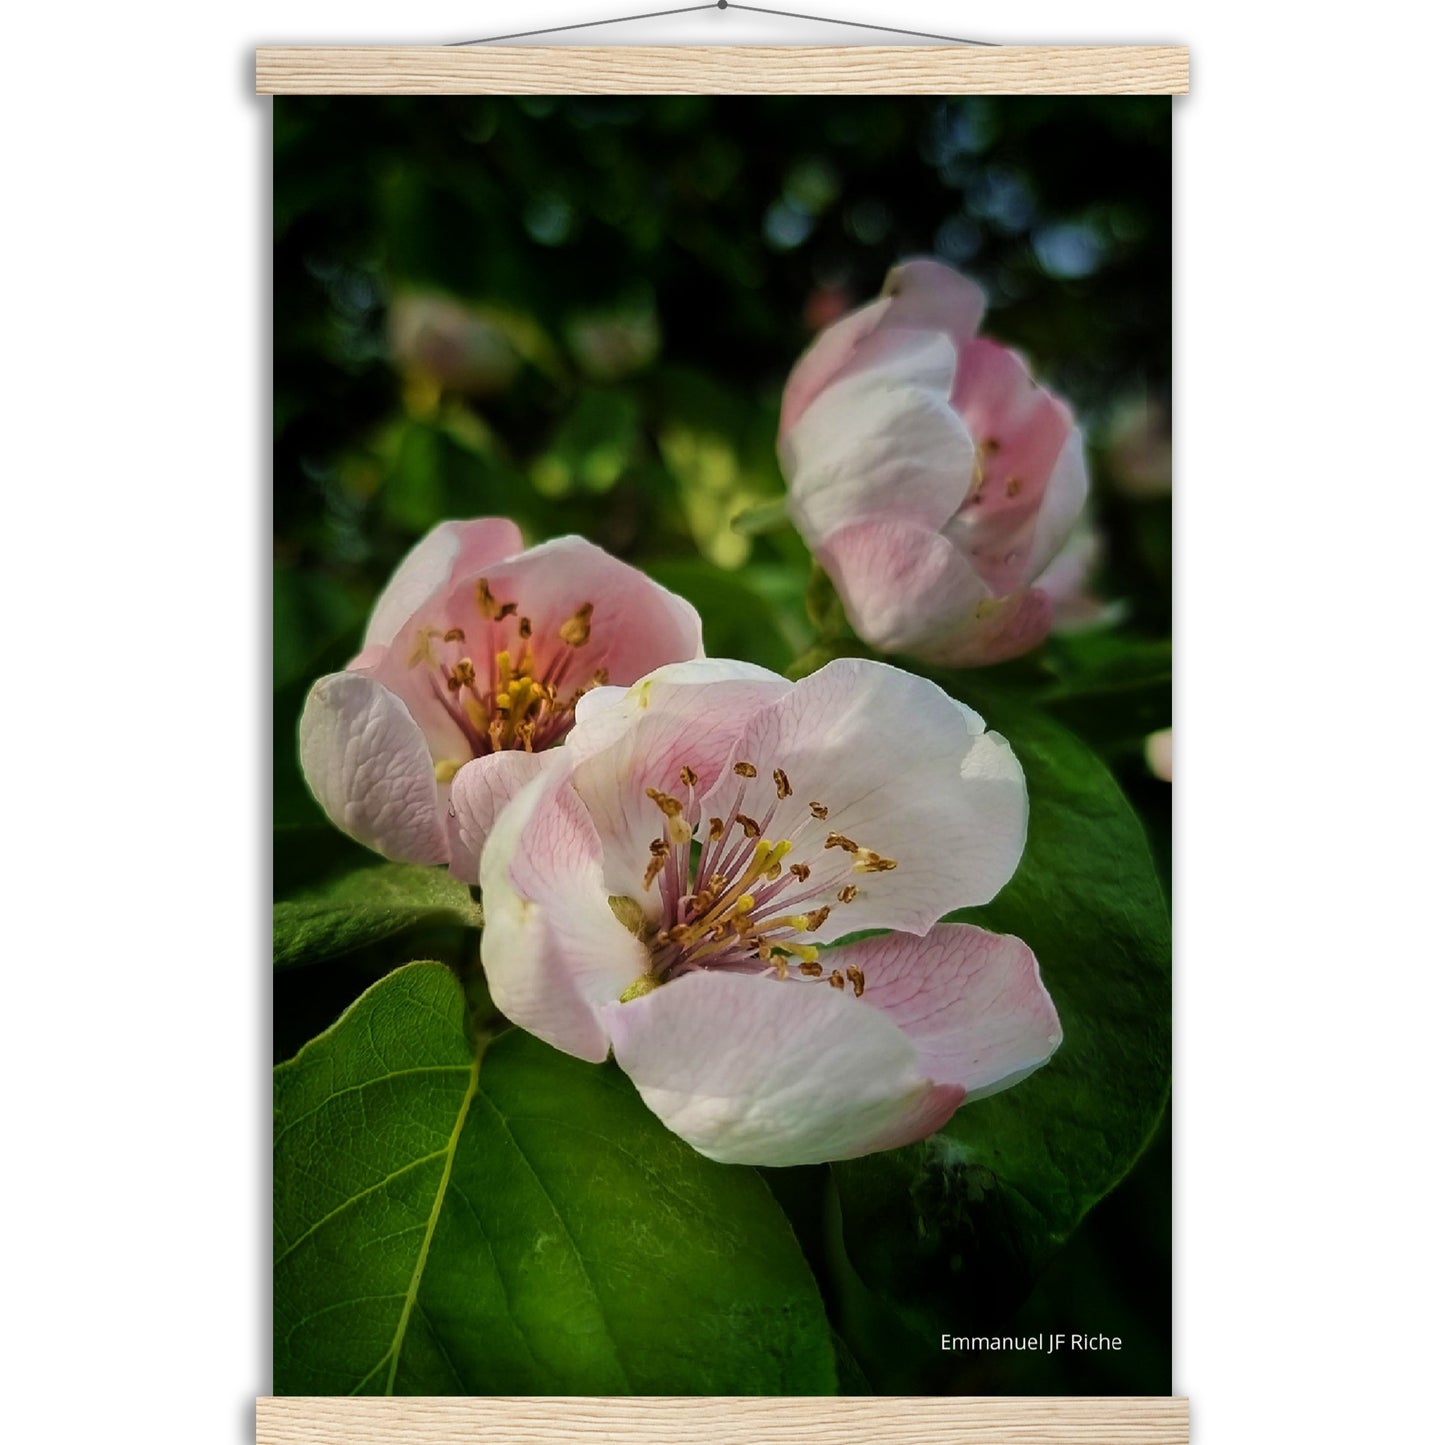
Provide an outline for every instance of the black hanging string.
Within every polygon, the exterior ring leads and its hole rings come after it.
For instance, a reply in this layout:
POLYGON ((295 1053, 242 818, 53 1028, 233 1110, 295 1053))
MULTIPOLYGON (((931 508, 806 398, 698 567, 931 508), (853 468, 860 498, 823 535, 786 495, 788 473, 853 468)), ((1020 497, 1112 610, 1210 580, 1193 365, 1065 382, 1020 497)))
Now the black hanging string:
POLYGON ((870 30, 963 45, 991 46, 997 43, 934 34, 896 27, 779 10, 760 6, 734 3, 730 0, 711 0, 709 3, 570 24, 449 43, 453 46, 481 45, 614 24, 620 24, 712 9, 723 10, 733 9, 768 15, 870 30))

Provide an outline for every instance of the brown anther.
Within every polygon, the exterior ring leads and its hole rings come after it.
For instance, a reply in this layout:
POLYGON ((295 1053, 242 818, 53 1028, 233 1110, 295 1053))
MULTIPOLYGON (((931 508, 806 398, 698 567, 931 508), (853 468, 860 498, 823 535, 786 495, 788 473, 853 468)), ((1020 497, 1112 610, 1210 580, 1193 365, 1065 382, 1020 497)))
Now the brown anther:
POLYGON ((474 663, 468 658, 463 658, 458 661, 453 670, 452 677, 459 686, 471 687, 475 682, 476 678, 474 663))
POLYGON ((643 877, 643 890, 647 891, 666 865, 667 861, 666 857, 652 856, 643 877))
POLYGON ((718 841, 723 837, 726 830, 724 820, 718 817, 714 817, 709 819, 709 830, 708 835, 709 841, 718 841))
POLYGON ((869 872, 877 872, 890 871, 897 867, 896 860, 884 857, 870 849, 857 849, 853 867, 856 871, 869 872))
POLYGON ((772 966, 776 971, 777 977, 781 980, 786 980, 788 976, 788 964, 786 955, 780 954, 772 960, 772 966))
POLYGON ((1021 489, 1022 484, 1020 478, 1012 477, 1007 480, 1005 489, 1007 496, 1011 498, 1016 497, 1021 489))
POLYGON ((516 603, 501 604, 491 591, 485 578, 477 580, 476 589, 478 607, 484 617, 491 621, 499 620, 516 611, 516 603))
POLYGON ((806 931, 815 931, 820 928, 831 912, 831 906, 826 905, 805 914, 806 931))
POLYGON ((709 931, 709 935, 714 941, 721 942, 726 940, 732 933, 732 927, 729 922, 725 921, 717 924, 709 931))
POLYGON ((852 984, 855 998, 863 996, 865 984, 865 978, 863 973, 856 965, 849 965, 846 970, 846 979, 852 984))
POLYGON ((753 819, 739 813, 735 819, 742 828, 745 836, 750 839, 760 838, 761 830, 760 825, 753 819))
POLYGON ((533 628, 532 622, 530 618, 522 615, 518 620, 518 634, 521 640, 528 640, 532 636, 533 628))
POLYGON ((812 815, 815 819, 822 820, 826 820, 830 810, 824 805, 815 801, 809 803, 809 808, 812 815))
POLYGON ((991 455, 995 453, 1000 449, 1001 443, 997 438, 989 437, 983 439, 979 444, 981 450, 986 454, 991 455))
POLYGON ((716 895, 709 890, 705 888, 700 890, 688 900, 690 913, 695 917, 701 917, 708 912, 716 901, 716 895))
POLYGON ((709 892, 719 896, 727 889, 729 881, 724 874, 715 873, 708 879, 706 887, 709 892))
POLYGON ((589 640, 591 620, 595 604, 587 601, 559 628, 559 635, 564 644, 574 648, 581 647, 589 640))
POLYGON ((449 692, 456 693, 460 691, 461 685, 460 681, 454 672, 445 672, 446 685, 449 692))
POLYGON ((666 937, 671 942, 682 942, 688 938, 691 930, 687 925, 677 924, 667 930, 666 937))
POLYGON ((792 795, 792 788, 785 772, 781 769, 774 769, 772 774, 779 800, 784 799, 792 795))
POLYGON ((696 786, 698 779, 698 774, 689 766, 685 765, 681 768, 679 776, 682 783, 687 787, 692 788, 696 786))
POLYGON ((443 633, 443 641, 448 642, 461 641, 465 641, 465 636, 464 631, 460 628, 453 628, 443 633))
POLYGON ((603 686, 607 684, 609 676, 608 668, 603 667, 599 667, 593 674, 589 682, 593 686, 603 686))
POLYGON ((858 854, 859 846, 852 840, 841 834, 831 831, 826 837, 824 847, 828 849, 836 847, 841 848, 851 854, 858 854))
POLYGON ((670 850, 670 846, 663 838, 656 838, 649 843, 649 851, 652 857, 666 857, 670 850))
POLYGON ((818 978, 822 976, 823 970, 822 965, 816 961, 810 962, 805 961, 799 964, 799 971, 805 976, 813 978, 818 978))
POLYGON ((806 864, 802 863, 790 865, 789 872, 800 882, 806 881, 810 874, 810 867, 806 864))
POLYGON ((654 788, 646 788, 646 794, 661 810, 669 818, 680 816, 684 810, 684 806, 681 801, 654 788))
POLYGON ((839 902, 845 904, 851 902, 858 894, 859 890, 856 885, 849 884, 840 889, 836 895, 839 902))
POLYGON ((747 778, 756 778, 758 770, 753 764, 745 762, 739 762, 734 765, 733 771, 736 775, 747 778))
POLYGON ((845 980, 843 975, 835 969, 830 974, 828 981, 831 986, 840 990, 845 987, 845 980))
POLYGON ((524 751, 529 753, 533 750, 532 744, 535 728, 535 724, 529 719, 524 718, 516 724, 514 730, 516 738, 520 741, 524 751))

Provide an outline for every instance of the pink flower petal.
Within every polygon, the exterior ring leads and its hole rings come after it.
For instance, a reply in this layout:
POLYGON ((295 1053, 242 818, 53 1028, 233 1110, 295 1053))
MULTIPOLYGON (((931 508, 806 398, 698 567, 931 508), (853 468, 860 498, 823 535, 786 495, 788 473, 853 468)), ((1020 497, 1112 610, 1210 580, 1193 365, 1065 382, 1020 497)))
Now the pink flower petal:
POLYGON ((976 666, 1005 660, 1034 648, 1048 634, 1051 614, 1048 596, 1036 591, 995 599, 980 575, 946 536, 906 522, 872 520, 836 530, 817 549, 817 558, 834 582, 850 623, 861 637, 883 652, 907 652, 926 661, 952 666, 976 666))
POLYGON ((447 861, 447 848, 432 761, 421 732, 400 700, 369 676, 344 671, 321 679, 310 690, 300 723, 300 750, 303 773, 318 802, 336 826, 359 842, 393 860, 432 864, 447 861))
POLYGON ((989 901, 1012 874, 1022 853, 1028 810, 1023 775, 1006 741, 985 729, 982 719, 927 681, 882 663, 840 658, 799 682, 787 696, 752 713, 739 733, 731 758, 757 769, 757 777, 744 781, 726 774, 702 805, 703 814, 731 815, 736 809, 760 822, 765 838, 793 840, 788 862, 808 865, 810 877, 780 898, 811 909, 827 902, 832 912, 808 940, 825 942, 864 928, 901 928, 921 935, 947 911, 989 901), (826 841, 832 834, 895 864, 887 869, 859 868, 867 857, 826 841), (779 800, 772 773, 781 769, 792 792, 779 800), (845 904, 834 905, 836 890, 852 886, 858 893, 845 904), (813 802, 828 810, 823 820, 813 815, 813 802))
POLYGON ((516 524, 506 518, 486 518, 443 522, 424 536, 400 562, 376 603, 365 634, 365 647, 390 643, 419 607, 446 587, 457 576, 479 569, 523 550, 523 538, 516 524))
POLYGON ((886 322, 887 327, 938 330, 947 334, 957 350, 961 351, 973 340, 986 308, 986 296, 980 287, 945 264, 930 258, 916 258, 896 265, 885 280, 883 294, 891 300, 886 322))
POLYGON ((563 537, 454 579, 433 604, 418 611, 376 670, 377 678, 404 700, 425 733, 435 758, 464 762, 474 751, 439 697, 435 670, 413 662, 429 631, 440 635, 455 630, 463 634, 467 651, 480 675, 490 677, 493 658, 506 650, 514 665, 520 656, 519 617, 528 618, 537 676, 560 679, 557 691, 566 699, 604 673, 610 682, 628 683, 663 664, 701 655, 701 623, 693 606, 636 570, 580 537, 563 537), (478 610, 478 581, 484 579, 497 604, 515 604, 516 612, 492 621, 478 610), (562 634, 589 603, 587 637, 580 645, 569 645, 562 634))
POLYGON ((619 1066, 631 1077, 645 1103, 670 1128, 707 1157, 723 1162, 784 1166, 846 1158, 911 1141, 935 1130, 952 1113, 963 1093, 956 1087, 935 1088, 920 1072, 914 1045, 883 1012, 830 986, 733 973, 696 972, 628 1002, 609 1004, 602 1010, 619 1066))
POLYGON ((959 1086, 971 1102, 1011 1086, 1044 1064, 1061 1044, 1062 1032, 1057 1012, 1042 982, 1034 954, 1021 940, 966 924, 940 923, 922 937, 900 934, 874 937, 825 953, 826 965, 841 970, 854 965, 865 975, 863 1002, 885 1013, 907 1035, 916 1048, 921 1072, 935 1083, 959 1086))
POLYGON ((888 301, 879 299, 850 313, 822 331, 796 363, 785 384, 781 405, 780 441, 788 435, 795 424, 822 391, 854 360, 857 350, 875 331, 888 309, 888 301))
POLYGON ((601 848, 595 828, 569 784, 565 764, 546 769, 511 800, 497 818, 481 855, 480 874, 485 920, 480 954, 493 1000, 511 1020, 565 1052, 595 1063, 606 1059, 609 1043, 597 1012, 648 970, 648 954, 642 943, 613 914, 602 878, 601 848))
POLYGON ((463 766, 452 779, 447 814, 447 830, 450 848, 450 872, 470 886, 478 885, 481 850, 496 820, 507 803, 542 771, 550 753, 540 754, 511 750, 474 759, 463 766))
POLYGON ((788 510, 805 539, 813 548, 834 529, 875 515, 912 522, 936 531, 960 510, 972 479, 975 450, 967 428, 946 400, 956 358, 951 342, 937 332, 899 332, 887 358, 831 384, 792 429, 784 462, 789 474, 788 510))
POLYGON ((694 792, 699 798, 714 785, 741 729, 757 708, 787 695, 794 685, 766 670, 724 660, 703 660, 660 669, 628 690, 619 704, 585 720, 576 750, 569 739, 568 752, 582 751, 571 780, 603 840, 605 878, 610 892, 634 897, 652 915, 657 911, 659 892, 642 886, 649 858, 648 844, 663 833, 664 816, 646 791, 650 787, 684 802, 688 801, 680 770, 687 765, 698 777, 694 792))
MULTIPOLYGON (((569 536, 548 541, 486 572, 490 587, 500 600, 514 600, 533 623, 533 643, 540 665, 552 654, 564 651, 572 656, 572 674, 581 682, 603 667, 612 682, 628 683, 662 665, 703 655, 701 621, 693 605, 654 582, 643 573, 582 538, 569 536), (559 639, 561 630, 586 603, 592 603, 589 640, 571 649, 559 639)), ((475 588, 471 578, 453 599, 461 619, 475 619, 475 588)))
POLYGON ((973 339, 987 302, 980 288, 944 264, 926 258, 904 262, 890 271, 879 299, 852 312, 824 330, 801 357, 789 377, 783 393, 779 434, 780 445, 785 451, 795 424, 825 389, 887 353, 882 333, 907 330, 944 333, 958 351, 973 339))
POLYGON ((962 415, 978 447, 982 473, 950 534, 997 595, 1006 595, 1026 585, 1058 550, 1081 510, 1087 485, 1081 443, 1066 405, 1032 380, 1021 357, 995 342, 980 338, 963 349, 953 388, 953 405, 962 415), (1063 457, 1072 432, 1074 439, 1066 462, 1063 457))
MULTIPOLYGON (((569 753, 576 763, 615 743, 645 716, 675 715, 686 728, 701 719, 711 735, 723 720, 717 714, 739 715, 751 706, 774 700, 788 691, 791 685, 779 674, 756 665, 732 659, 702 658, 660 666, 628 687, 598 687, 579 700, 574 728, 566 740, 569 753), (698 693, 699 686, 729 684, 725 691, 698 693)), ((693 766, 707 781, 698 786, 708 788, 730 745, 711 745, 693 766)))

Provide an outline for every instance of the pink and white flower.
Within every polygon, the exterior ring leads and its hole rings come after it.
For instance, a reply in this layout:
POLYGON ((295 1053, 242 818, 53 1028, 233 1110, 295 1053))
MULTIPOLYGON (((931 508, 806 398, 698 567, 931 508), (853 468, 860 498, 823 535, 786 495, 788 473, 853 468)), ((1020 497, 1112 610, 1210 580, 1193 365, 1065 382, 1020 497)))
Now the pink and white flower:
POLYGON ((703 1154, 720 1161, 780 1165, 844 1158, 905 1144, 938 1129, 962 1103, 1015 1083, 1047 1060, 1062 1038, 1033 954, 1021 940, 939 920, 952 909, 987 902, 1015 871, 1024 843, 1027 807, 1022 771, 1005 741, 934 685, 881 663, 844 658, 795 684, 750 664, 711 659, 662 668, 628 689, 599 688, 583 699, 567 743, 501 813, 482 855, 483 961, 494 1002, 514 1021, 567 1053, 599 1063, 612 1053, 652 1111, 703 1154), (846 935, 873 928, 894 931, 829 948, 846 935))
POLYGON ((914 259, 891 271, 881 298, 839 320, 821 334, 796 365, 784 390, 778 447, 793 521, 836 586, 853 629, 874 647, 948 665, 971 666, 1006 660, 1035 646, 1050 630, 1049 594, 1032 585, 1062 547, 1086 501, 1087 477, 1082 438, 1067 405, 1034 382, 1019 354, 976 334, 986 303, 979 287, 937 261, 914 259))
POLYGON ((545 750, 563 741, 584 695, 607 682, 630 682, 663 664, 701 656, 701 625, 693 606, 580 537, 563 537, 524 551, 520 532, 511 520, 488 518, 436 526, 403 560, 374 607, 361 652, 344 671, 320 679, 309 693, 300 724, 301 761, 308 784, 331 821, 356 840, 393 860, 448 864, 455 875, 475 885, 482 843, 498 810, 516 790, 540 771, 545 750))

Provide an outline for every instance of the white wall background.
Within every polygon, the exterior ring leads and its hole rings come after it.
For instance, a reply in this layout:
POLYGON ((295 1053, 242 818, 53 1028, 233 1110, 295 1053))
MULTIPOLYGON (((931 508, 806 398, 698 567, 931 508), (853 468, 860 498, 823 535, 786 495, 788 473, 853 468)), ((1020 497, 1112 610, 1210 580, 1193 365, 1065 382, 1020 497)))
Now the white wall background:
MULTIPOLYGON (((253 1396, 269 1383, 264 801, 268 651, 268 114, 249 90, 256 43, 446 41, 665 6, 668 0, 413 0, 405 6, 366 0, 151 1, 13 12, 6 28, 6 434, 1 615, 9 621, 4 743, 3 1065, 7 1084, 5 1334, 12 1439, 129 1439, 126 1417, 144 1406, 148 1440, 247 1440, 253 1396)), ((843 17, 997 40, 1190 43, 1195 93, 1176 107, 1179 617, 1176 1388, 1192 1397, 1199 1441, 1420 1439, 1439 1346, 1441 903, 1441 236, 1436 9, 1386 2, 1351 15, 1215 0, 1191 3, 830 0, 843 17)), ((731 11, 583 31, 587 43, 856 43, 889 37, 731 11)))

